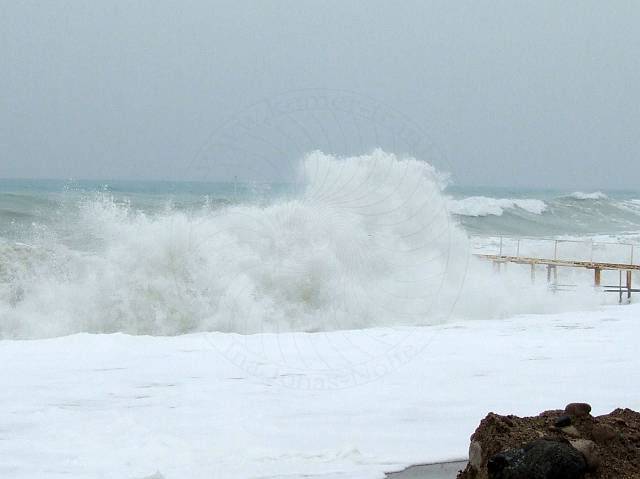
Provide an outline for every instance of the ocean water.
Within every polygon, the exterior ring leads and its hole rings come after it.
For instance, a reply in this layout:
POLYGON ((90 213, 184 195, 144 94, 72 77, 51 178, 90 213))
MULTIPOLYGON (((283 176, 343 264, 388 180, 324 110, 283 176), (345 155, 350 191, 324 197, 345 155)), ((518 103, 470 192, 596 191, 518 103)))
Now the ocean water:
MULTIPOLYGON (((590 402, 598 415, 620 406, 640 408, 629 379, 637 370, 638 304, 621 305, 592 286, 591 271, 560 271, 560 282, 577 286, 557 294, 543 279, 531 284, 529 268, 512 265, 498 274, 473 252, 519 249, 523 254, 625 259, 640 230, 639 194, 632 192, 522 191, 457 187, 427 163, 378 151, 363 156, 339 159, 316 151, 301 161, 299 180, 293 184, 0 180, 0 359, 5 387, 0 398, 0 476, 20 478, 45 477, 228 478, 378 478, 415 464, 466 460, 470 435, 488 411, 529 416, 576 401, 590 402), (510 236, 527 237, 516 244, 510 236)), ((413 468, 396 477, 454 477, 457 465, 448 468, 413 468)))
POLYGON ((640 191, 613 191, 601 190, 585 192, 573 190, 561 190, 460 187, 452 186, 444 191, 453 197, 449 206, 451 213, 459 217, 466 230, 471 233, 484 234, 499 234, 517 236, 590 236, 608 235, 637 238, 637 234, 640 229, 640 191))
MULTIPOLYGON (((297 195, 301 186, 280 183, 184 182, 108 180, 46 180, 0 179, 0 230, 3 239, 25 240, 37 225, 60 231, 77 217, 78 210, 89 202, 103 202, 107 200, 130 210, 152 215, 164 213, 170 210, 177 212, 186 211, 196 212, 205 208, 215 209, 242 203, 266 203, 297 195)), ((452 216, 471 234, 526 236, 585 235, 637 235, 640 230, 640 191, 622 190, 585 192, 570 190, 524 189, 458 186, 453 184, 443 187, 442 194, 449 199, 447 207, 452 216)))
MULTIPOLYGON (((430 164, 377 151, 365 156, 339 159, 316 151, 301 161, 300 179, 296 184, 52 180, 0 180, 0 337, 48 337, 80 332, 118 332, 160 335, 202 331, 243 332, 323 331, 381 326, 436 324, 455 316, 500 317, 523 312, 540 312, 589 307, 595 301, 591 290, 580 298, 559 301, 540 288, 526 293, 506 279, 483 288, 480 278, 488 272, 470 258, 474 248, 494 248, 498 235, 538 238, 561 238, 584 242, 638 242, 640 229, 640 191, 561 191, 463 187, 448 183, 430 164), (493 299, 500 307, 487 305, 493 299)), ((619 251, 619 262, 626 262, 627 251, 619 251)))

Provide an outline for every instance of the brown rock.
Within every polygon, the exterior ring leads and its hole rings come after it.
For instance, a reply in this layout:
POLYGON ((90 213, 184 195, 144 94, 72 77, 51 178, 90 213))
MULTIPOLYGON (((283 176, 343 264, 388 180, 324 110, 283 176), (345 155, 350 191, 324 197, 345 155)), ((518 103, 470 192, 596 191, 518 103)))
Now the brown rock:
POLYGON ((592 441, 585 439, 573 439, 569 441, 572 446, 576 449, 583 454, 588 468, 592 470, 596 469, 600 464, 600 458, 598 453, 596 444, 592 441))
POLYGON ((592 429, 592 434, 593 440, 599 443, 605 443, 617 437, 617 433, 612 427, 605 424, 595 424, 592 429))
POLYGON ((480 470, 482 462, 482 448, 480 442, 476 441, 472 441, 469 448, 469 463, 476 471, 480 470))
POLYGON ((589 415, 592 409, 590 405, 586 403, 569 403, 565 408, 565 413, 570 416, 579 418, 581 417, 585 417, 589 415))
MULTIPOLYGON (((529 476, 515 475, 514 471, 508 472, 527 445, 540 439, 565 444, 575 451, 580 452, 580 456, 590 468, 584 475, 584 479, 640 479, 640 413, 629 409, 617 409, 608 414, 596 417, 592 417, 585 406, 580 410, 570 407, 571 412, 585 415, 580 417, 572 416, 573 429, 555 427, 554 423, 568 412, 561 410, 546 411, 533 417, 502 416, 492 413, 483 419, 471 438, 471 442, 478 443, 470 447, 470 462, 465 470, 459 473, 458 479, 523 478, 534 477, 548 479, 548 475, 529 476), (489 463, 491 459, 494 469, 492 477, 489 470, 489 463)), ((563 475, 555 477, 567 479, 563 475)))
POLYGON ((571 425, 560 429, 560 431, 564 434, 573 438, 579 438, 581 435, 577 428, 575 426, 571 425))

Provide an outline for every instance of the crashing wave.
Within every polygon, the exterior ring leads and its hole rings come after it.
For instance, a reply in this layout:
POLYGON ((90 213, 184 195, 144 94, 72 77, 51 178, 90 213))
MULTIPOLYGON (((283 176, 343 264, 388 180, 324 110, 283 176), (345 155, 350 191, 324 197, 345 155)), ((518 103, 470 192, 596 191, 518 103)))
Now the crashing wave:
POLYGON ((493 215, 494 216, 502 216, 505 210, 518 208, 532 214, 540 215, 546 211, 547 206, 544 201, 536 199, 504 199, 479 196, 474 196, 461 199, 450 199, 448 203, 448 209, 453 214, 461 216, 480 217, 493 215))
POLYGON ((604 192, 598 191, 590 193, 586 193, 578 191, 568 195, 568 197, 577 200, 604 200, 609 198, 604 192))

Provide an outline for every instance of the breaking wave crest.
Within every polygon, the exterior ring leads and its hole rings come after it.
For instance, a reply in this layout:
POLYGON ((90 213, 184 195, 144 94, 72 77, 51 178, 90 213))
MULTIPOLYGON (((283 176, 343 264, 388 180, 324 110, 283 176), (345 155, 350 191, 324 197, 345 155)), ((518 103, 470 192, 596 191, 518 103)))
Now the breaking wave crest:
MULTIPOLYGON (((511 281, 508 274, 485 281, 492 269, 471 256, 468 235, 449 213, 450 199, 443 194, 442 176, 428 163, 375 150, 369 155, 340 158, 314 151, 300 163, 299 185, 283 194, 243 201, 203 201, 198 208, 177 208, 170 204, 150 210, 138 209, 129 201, 106 192, 88 194, 63 203, 47 224, 38 224, 19 240, 0 241, 0 337, 47 337, 82 332, 123 332, 135 334, 170 335, 198 331, 214 331, 244 333, 299 331, 309 332, 391 326, 436 324, 452 317, 487 318, 513 315, 517 313, 565 310, 575 307, 570 300, 549 294, 544 284, 523 290, 521 281, 511 281)), ((543 208, 518 201, 516 207, 543 208)))
POLYGON ((85 198, 79 203, 74 238, 84 237, 84 249, 73 248, 47 231, 31 238, 30 245, 9 243, 0 246, 0 288, 1 335, 22 337, 51 336, 81 331, 174 334, 202 330, 231 331, 246 333, 265 331, 312 331, 366 327, 375 325, 435 322, 447 313, 439 304, 441 285, 461 280, 463 271, 452 262, 451 248, 465 248, 467 238, 448 216, 437 172, 428 164, 411 158, 401 159, 378 150, 371 155, 341 159, 315 152, 302 161, 299 193, 265 203, 249 202, 181 212, 169 207, 155 214, 143 213, 105 193, 85 198))
POLYGON ((608 197, 604 192, 598 191, 590 193, 586 193, 578 191, 567 196, 572 199, 581 200, 599 200, 608 199, 608 197))
POLYGON ((495 198, 480 196, 475 196, 462 199, 451 199, 448 204, 450 212, 454 214, 463 216, 480 217, 492 215, 495 216, 502 216, 505 210, 518 208, 531 214, 540 215, 548 208, 544 201, 537 199, 515 199, 495 198))

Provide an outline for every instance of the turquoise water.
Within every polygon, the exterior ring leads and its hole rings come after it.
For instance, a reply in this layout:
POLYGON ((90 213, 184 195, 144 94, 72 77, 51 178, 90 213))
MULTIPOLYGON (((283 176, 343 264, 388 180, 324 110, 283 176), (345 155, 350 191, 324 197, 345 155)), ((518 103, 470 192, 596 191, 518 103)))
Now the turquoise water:
MULTIPOLYGON (((221 183, 156 181, 58 180, 0 179, 0 237, 18 241, 39 225, 61 232, 73 227, 73 220, 77 215, 78 208, 92 201, 103 201, 107 198, 117 203, 125 204, 133 210, 153 215, 170 209, 178 211, 193 211, 205 208, 216 209, 230 204, 246 202, 256 203, 273 201, 277 197, 295 195, 297 185, 258 183, 221 183)), ((581 193, 576 196, 575 191, 450 186, 443 191, 450 199, 449 206, 454 218, 471 234, 498 234, 528 236, 578 235, 633 233, 640 230, 640 192, 628 191, 606 191, 581 193)))

